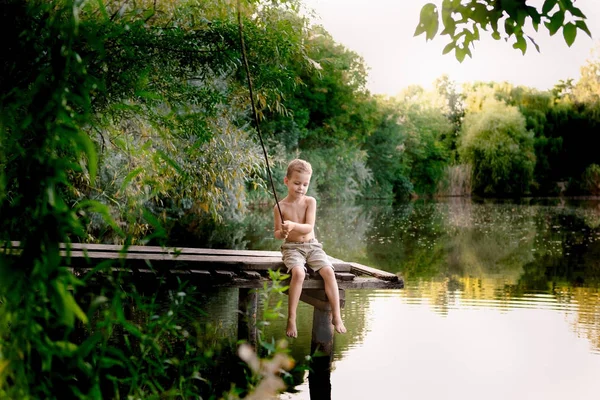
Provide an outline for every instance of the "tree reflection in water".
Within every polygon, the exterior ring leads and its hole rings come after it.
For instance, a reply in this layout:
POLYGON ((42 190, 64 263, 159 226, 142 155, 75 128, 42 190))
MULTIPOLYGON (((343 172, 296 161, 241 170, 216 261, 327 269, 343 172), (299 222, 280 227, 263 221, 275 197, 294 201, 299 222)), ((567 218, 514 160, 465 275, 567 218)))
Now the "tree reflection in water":
MULTIPOLYGON (((578 336, 587 338, 594 352, 600 352, 600 200, 536 199, 494 201, 453 198, 440 201, 418 201, 396 205, 374 202, 357 205, 320 205, 316 233, 330 256, 350 260, 403 275, 407 287, 398 294, 409 301, 425 300, 437 313, 446 314, 453 308, 470 305, 510 310, 523 307, 565 310, 565 318, 578 336)), ((343 315, 351 333, 347 335, 336 335, 334 362, 342 358, 345 352, 361 343, 369 329, 370 302, 376 294, 360 292, 348 297, 343 315)), ((249 248, 277 250, 279 242, 272 239, 271 210, 256 211, 246 237, 249 248)), ((312 315, 310 307, 305 307, 300 323, 309 328, 292 345, 292 353, 298 360, 310 353, 309 339, 312 315)), ((285 331, 283 325, 273 327, 274 331, 285 331)))

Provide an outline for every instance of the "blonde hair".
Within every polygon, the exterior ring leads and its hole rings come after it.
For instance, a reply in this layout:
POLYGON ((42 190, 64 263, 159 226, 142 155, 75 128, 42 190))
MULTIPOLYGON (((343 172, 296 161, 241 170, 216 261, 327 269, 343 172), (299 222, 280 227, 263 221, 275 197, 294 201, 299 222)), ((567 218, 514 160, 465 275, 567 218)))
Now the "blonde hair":
POLYGON ((310 163, 304 160, 299 159, 295 159, 289 162, 286 175, 289 179, 290 178, 293 172, 306 173, 313 175, 312 174, 312 168, 310 163))

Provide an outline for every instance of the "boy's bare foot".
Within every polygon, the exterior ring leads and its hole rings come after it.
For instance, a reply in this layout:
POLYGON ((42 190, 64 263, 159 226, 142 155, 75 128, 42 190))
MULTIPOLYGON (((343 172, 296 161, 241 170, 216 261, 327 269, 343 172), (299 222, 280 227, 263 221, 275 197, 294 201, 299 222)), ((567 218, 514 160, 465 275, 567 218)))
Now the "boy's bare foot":
POLYGON ((346 333, 347 331, 345 326, 341 318, 334 318, 332 322, 336 331, 339 333, 346 333))
POLYGON ((289 337, 296 338, 297 336, 296 320, 288 319, 287 327, 286 331, 286 335, 289 337))

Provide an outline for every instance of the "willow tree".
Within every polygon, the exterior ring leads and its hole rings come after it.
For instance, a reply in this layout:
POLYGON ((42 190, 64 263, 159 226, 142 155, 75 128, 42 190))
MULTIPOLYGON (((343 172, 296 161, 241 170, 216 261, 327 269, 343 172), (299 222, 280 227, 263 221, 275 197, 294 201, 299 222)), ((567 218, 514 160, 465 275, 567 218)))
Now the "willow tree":
POLYGON ((492 95, 484 98, 479 109, 466 113, 462 126, 461 137, 458 150, 462 161, 471 164, 473 168, 473 191, 478 194, 499 196, 518 195, 529 193, 532 182, 535 160, 533 132, 527 130, 525 119, 518 109, 494 98, 492 95))

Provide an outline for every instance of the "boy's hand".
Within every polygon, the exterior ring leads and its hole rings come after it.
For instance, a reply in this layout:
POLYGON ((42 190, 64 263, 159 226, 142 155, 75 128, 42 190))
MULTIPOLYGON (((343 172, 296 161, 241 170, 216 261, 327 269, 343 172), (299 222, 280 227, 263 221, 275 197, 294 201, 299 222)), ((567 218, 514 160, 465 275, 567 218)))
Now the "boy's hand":
POLYGON ((290 232, 294 229, 295 225, 295 223, 291 221, 287 220, 283 222, 282 227, 282 231, 285 236, 286 238, 290 232))

